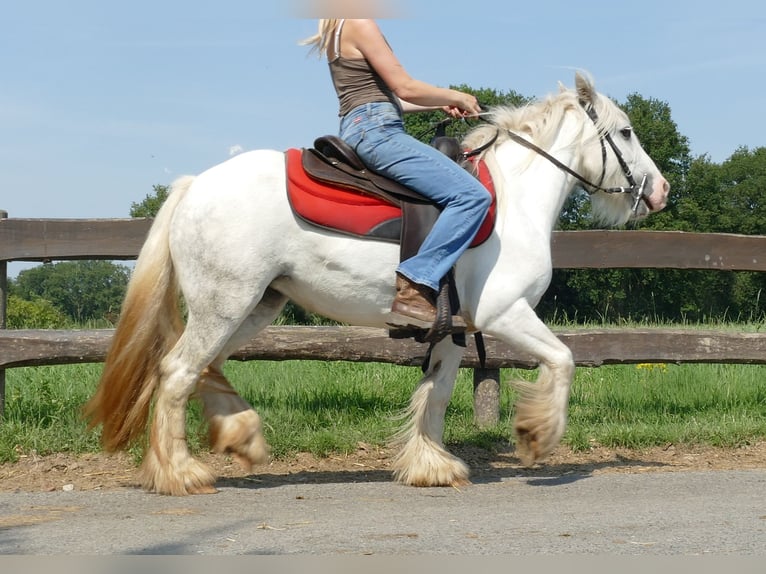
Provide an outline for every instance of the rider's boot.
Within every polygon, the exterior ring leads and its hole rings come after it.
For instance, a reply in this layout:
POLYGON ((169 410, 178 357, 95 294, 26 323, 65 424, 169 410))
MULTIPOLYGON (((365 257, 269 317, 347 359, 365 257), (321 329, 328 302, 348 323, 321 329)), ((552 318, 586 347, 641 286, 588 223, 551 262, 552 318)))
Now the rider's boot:
MULTIPOLYGON (((396 294, 391 311, 386 321, 388 325, 400 329, 417 329, 426 330, 431 329, 437 317, 437 310, 435 304, 435 294, 429 287, 417 284, 397 272, 396 279, 396 294)), ((466 330, 466 322, 460 315, 451 315, 451 332, 461 332, 466 330)))

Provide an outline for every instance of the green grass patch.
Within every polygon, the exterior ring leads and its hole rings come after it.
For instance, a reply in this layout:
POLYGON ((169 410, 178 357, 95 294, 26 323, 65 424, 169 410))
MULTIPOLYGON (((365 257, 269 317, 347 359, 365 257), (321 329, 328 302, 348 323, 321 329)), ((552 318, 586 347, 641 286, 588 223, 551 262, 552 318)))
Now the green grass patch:
MULTIPOLYGON (((671 443, 736 446, 766 439, 766 392, 761 365, 624 365, 577 369, 570 400, 568 429, 562 442, 582 451, 593 446, 640 448, 671 443)), ((383 364, 315 361, 243 362, 229 361, 224 372, 241 395, 256 408, 263 420, 266 437, 276 457, 285 457, 299 451, 321 455, 352 452, 360 442, 384 446, 401 425, 401 416, 420 376, 420 369, 383 364)), ((0 425, 0 462, 15 460, 21 453, 92 452, 100 450, 98 429, 89 432, 79 413, 94 390, 103 365, 96 364, 8 369, 7 374, 6 417, 0 425)), ((489 449, 510 444, 516 394, 505 382, 516 377, 534 381, 536 370, 502 370, 500 423, 491 429, 478 429, 473 422, 473 394, 472 369, 461 369, 446 416, 445 441, 448 445, 469 444, 489 449)), ((193 400, 187 418, 191 451, 206 449, 206 428, 199 405, 193 400)))
POLYGON ((766 389, 762 382, 764 371, 762 366, 701 364, 673 365, 639 364, 583 369, 578 369, 570 402, 570 430, 565 441, 575 448, 587 448, 592 441, 605 446, 636 448, 666 444, 706 444, 714 446, 736 446, 763 439, 766 434, 766 389))

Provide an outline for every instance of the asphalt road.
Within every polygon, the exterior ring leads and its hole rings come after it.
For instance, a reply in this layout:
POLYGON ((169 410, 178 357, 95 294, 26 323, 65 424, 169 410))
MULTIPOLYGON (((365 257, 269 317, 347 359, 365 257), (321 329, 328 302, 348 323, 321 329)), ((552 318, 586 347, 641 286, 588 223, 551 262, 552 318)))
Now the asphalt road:
POLYGON ((766 555, 766 469, 749 471, 655 472, 632 474, 573 475, 562 477, 505 477, 460 488, 417 489, 388 481, 308 483, 285 477, 285 482, 267 485, 224 485, 216 495, 177 498, 155 495, 133 490, 0 494, 0 554, 53 555, 471 555, 705 555, 749 556, 766 555))

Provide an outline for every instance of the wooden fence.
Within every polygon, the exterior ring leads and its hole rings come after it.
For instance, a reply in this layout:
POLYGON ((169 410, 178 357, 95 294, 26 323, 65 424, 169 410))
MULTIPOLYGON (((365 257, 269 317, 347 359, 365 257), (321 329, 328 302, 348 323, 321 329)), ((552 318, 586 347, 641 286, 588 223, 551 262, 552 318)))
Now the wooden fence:
MULTIPOLYGON (((0 211, 0 415, 5 403, 5 369, 13 367, 103 361, 113 330, 6 330, 7 261, 47 261, 85 259, 128 260, 136 258, 152 220, 146 219, 10 219, 0 211)), ((613 230, 597 231, 554 232, 552 243, 554 268, 661 268, 766 271, 766 236, 613 230)), ((556 335, 570 347, 578 366, 597 366, 605 364, 659 362, 751 363, 766 364, 766 334, 718 330, 648 328, 556 330, 556 335)), ((408 340, 389 339, 386 330, 356 327, 272 327, 236 352, 232 359, 302 360, 307 359, 389 363, 414 366, 422 365, 427 346, 408 340)), ((480 366, 474 340, 470 338, 462 366, 474 369, 475 415, 478 424, 492 424, 497 418, 499 369, 509 367, 535 368, 534 361, 497 340, 486 337, 487 361, 480 366)))

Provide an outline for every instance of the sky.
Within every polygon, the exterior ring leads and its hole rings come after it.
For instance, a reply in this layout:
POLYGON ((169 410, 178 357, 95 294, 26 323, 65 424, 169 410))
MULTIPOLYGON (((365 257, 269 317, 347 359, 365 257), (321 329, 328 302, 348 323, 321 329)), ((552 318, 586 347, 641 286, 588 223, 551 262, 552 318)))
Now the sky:
MULTIPOLYGON (((320 0, 229 0, 222 2, 164 0, 113 2, 106 0, 28 0, 5 3, 0 20, 0 209, 17 218, 128 218, 131 206, 181 175, 198 173, 245 150, 309 147, 316 136, 337 132, 337 102, 326 65, 298 42, 315 32, 320 0)), ((680 133, 688 138, 693 156, 707 154, 713 162, 723 162, 741 145, 752 149, 766 145, 766 3, 761 0, 642 0, 638 3, 602 0, 518 2, 514 1, 398 0, 384 4, 379 25, 405 69, 415 78, 438 86, 467 85, 540 98, 557 90, 559 81, 571 87, 578 68, 591 73, 598 91, 621 102, 632 93, 666 102, 680 133)), ((10 263, 9 274, 26 265, 10 263)))

